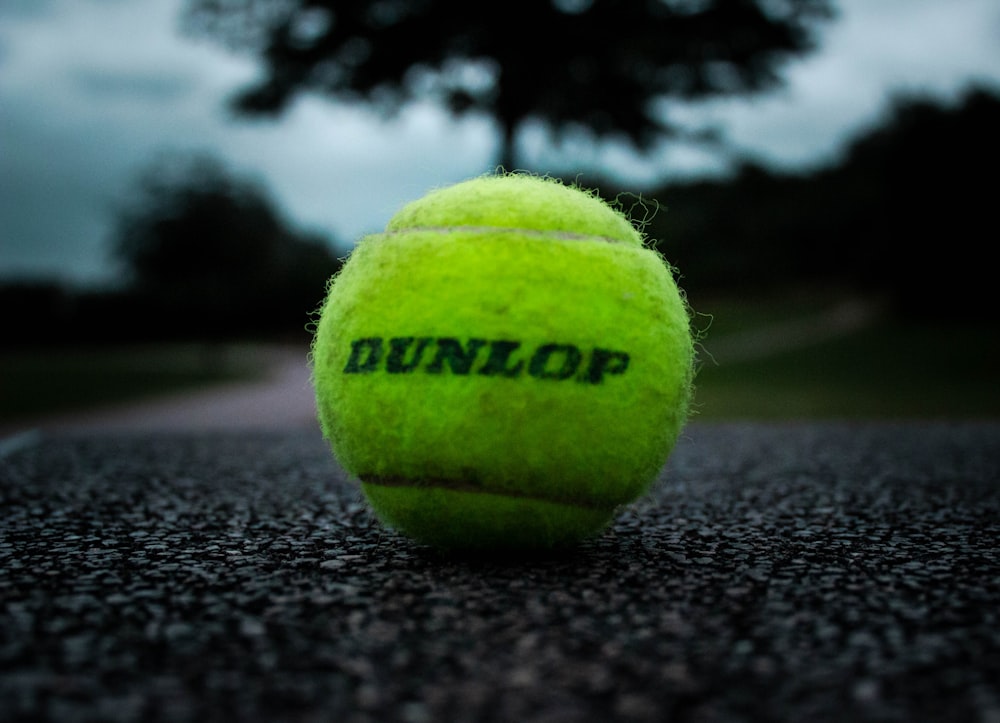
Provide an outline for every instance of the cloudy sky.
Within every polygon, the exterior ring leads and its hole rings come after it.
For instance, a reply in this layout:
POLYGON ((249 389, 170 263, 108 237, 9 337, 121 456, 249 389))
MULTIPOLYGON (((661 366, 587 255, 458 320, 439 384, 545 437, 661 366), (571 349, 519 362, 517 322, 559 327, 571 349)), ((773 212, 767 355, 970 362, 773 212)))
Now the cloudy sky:
MULTIPOLYGON (((0 5, 0 281, 19 275, 56 277, 77 283, 100 283, 113 273, 106 251, 114 209, 127 199, 130 183, 160 153, 211 152, 231 169, 263 180, 292 222, 349 243, 360 235, 379 228, 400 205, 430 189, 491 170, 495 160, 496 135, 485 119, 454 121, 432 107, 415 106, 388 122, 363 110, 306 97, 278 122, 234 120, 226 113, 226 97, 256 76, 253 59, 234 56, 206 41, 196 42, 177 33, 181 0, 1 0, 0 5)), ((894 92, 921 92, 951 102, 975 81, 1000 88, 1000 4, 994 0, 839 0, 839 18, 823 31, 821 51, 789 67, 785 89, 752 101, 725 101, 674 110, 679 120, 719 124, 738 147, 763 161, 787 168, 806 167, 832 160, 848 137, 876 123, 894 92)), ((639 192, 667 178, 718 172, 719 160, 692 149, 670 147, 640 159, 623 147, 569 145, 560 152, 547 149, 540 135, 527 133, 522 148, 534 167, 574 177, 605 171, 639 192)))

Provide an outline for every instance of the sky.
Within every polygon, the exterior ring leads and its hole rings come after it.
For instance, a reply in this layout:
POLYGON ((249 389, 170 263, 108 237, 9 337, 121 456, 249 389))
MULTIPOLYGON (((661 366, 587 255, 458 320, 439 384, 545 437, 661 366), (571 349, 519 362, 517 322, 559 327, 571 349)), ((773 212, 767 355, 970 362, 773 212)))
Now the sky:
MULTIPOLYGON (((117 274, 108 252, 116 210, 126 203, 137 176, 162 154, 209 153, 234 173, 262 180, 292 225, 328 235, 343 254, 360 235, 378 230, 401 205, 437 187, 493 170, 497 158, 496 128, 485 118, 454 119, 432 105, 416 103, 389 121, 361 108, 307 95, 276 121, 236 119, 227 111, 227 100, 260 72, 255 60, 179 33, 180 0, 0 0, 0 283, 16 278, 47 278, 78 285, 101 285, 117 274)), ((689 124, 718 126, 746 156, 784 170, 806 169, 834 161, 848 139, 879 123, 896 94, 921 94, 952 103, 975 82, 1000 90, 1000 4, 994 0, 838 0, 838 18, 822 29, 818 51, 788 65, 782 89, 751 99, 728 99, 669 109, 669 117, 689 124)), ((538 129, 526 130, 519 149, 532 168, 585 182, 603 175, 640 194, 666 180, 716 174, 726 169, 723 160, 700 149, 666 144, 641 157, 623 145, 570 142, 554 149, 538 129)))

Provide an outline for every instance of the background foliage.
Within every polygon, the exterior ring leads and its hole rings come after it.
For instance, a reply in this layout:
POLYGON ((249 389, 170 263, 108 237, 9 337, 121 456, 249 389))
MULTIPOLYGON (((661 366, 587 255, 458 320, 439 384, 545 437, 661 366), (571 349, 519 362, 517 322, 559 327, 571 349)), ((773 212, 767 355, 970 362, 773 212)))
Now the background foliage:
MULTIPOLYGON (((898 318, 996 321, 998 308, 992 284, 994 169, 1000 167, 1000 97, 984 89, 973 89, 955 106, 942 106, 920 98, 901 98, 885 123, 857 137, 838 162, 806 173, 784 174, 747 163, 732 177, 669 185, 637 197, 611 183, 601 183, 599 191, 628 210, 682 276, 682 283, 693 300, 723 296, 751 298, 809 286, 835 288, 845 293, 881 297, 898 318)), ((333 240, 295 228, 279 214, 262 183, 236 176, 209 157, 158 159, 138 175, 135 196, 121 208, 113 246, 124 271, 120 289, 74 290, 46 281, 0 285, 0 310, 8 344, 156 339, 305 338, 311 314, 323 299, 326 281, 340 267, 333 240)))
POLYGON ((387 113, 414 99, 434 100, 456 114, 477 113, 493 117, 501 133, 500 166, 517 168, 516 135, 527 122, 540 122, 557 136, 579 130, 597 138, 619 136, 642 148, 665 135, 683 131, 666 120, 665 102, 757 92, 780 84, 780 71, 789 60, 814 48, 816 27, 832 16, 830 0, 508 0, 504 2, 477 3, 449 0, 190 0, 185 22, 188 31, 259 57, 266 68, 262 79, 234 97, 234 107, 240 114, 279 114, 303 92, 315 92, 343 102, 366 102, 387 113))
POLYGON ((995 184, 992 179, 1000 163, 1000 96, 985 89, 973 89, 954 107, 946 107, 918 97, 901 97, 885 123, 855 138, 837 163, 805 173, 781 174, 753 164, 745 165, 731 178, 667 186, 650 195, 664 207, 645 228, 664 253, 683 272, 689 292, 751 293, 810 284, 834 285, 859 292, 886 296, 896 313, 910 317, 955 317, 996 319, 997 303, 991 288, 995 184))

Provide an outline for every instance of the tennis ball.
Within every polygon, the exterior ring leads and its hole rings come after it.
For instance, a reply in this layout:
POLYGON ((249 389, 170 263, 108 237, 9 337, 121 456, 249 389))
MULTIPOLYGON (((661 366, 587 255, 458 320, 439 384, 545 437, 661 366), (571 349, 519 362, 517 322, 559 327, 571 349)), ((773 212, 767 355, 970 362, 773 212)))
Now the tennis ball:
POLYGON ((525 175, 498 175, 477 178, 432 192, 398 211, 383 232, 362 239, 329 286, 312 345, 312 369, 320 425, 342 467, 359 479, 364 494, 381 521, 422 543, 450 549, 545 548, 568 545, 603 531, 620 508, 646 492, 665 462, 685 421, 690 397, 693 350, 687 307, 670 268, 623 215, 595 196, 549 179, 525 175))

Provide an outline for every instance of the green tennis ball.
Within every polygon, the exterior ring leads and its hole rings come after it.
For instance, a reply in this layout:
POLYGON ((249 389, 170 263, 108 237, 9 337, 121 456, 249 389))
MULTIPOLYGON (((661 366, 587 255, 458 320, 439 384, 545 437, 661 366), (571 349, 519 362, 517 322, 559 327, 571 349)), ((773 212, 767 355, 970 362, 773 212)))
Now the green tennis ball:
POLYGON ((321 427, 341 465, 356 478, 381 521, 418 541, 443 548, 547 548, 571 544, 605 529, 619 508, 643 494, 658 475, 686 419, 691 389, 693 348, 687 308, 670 268, 625 217, 595 196, 552 180, 524 175, 486 176, 435 191, 401 209, 383 232, 362 239, 329 287, 312 346, 313 378, 321 427))

